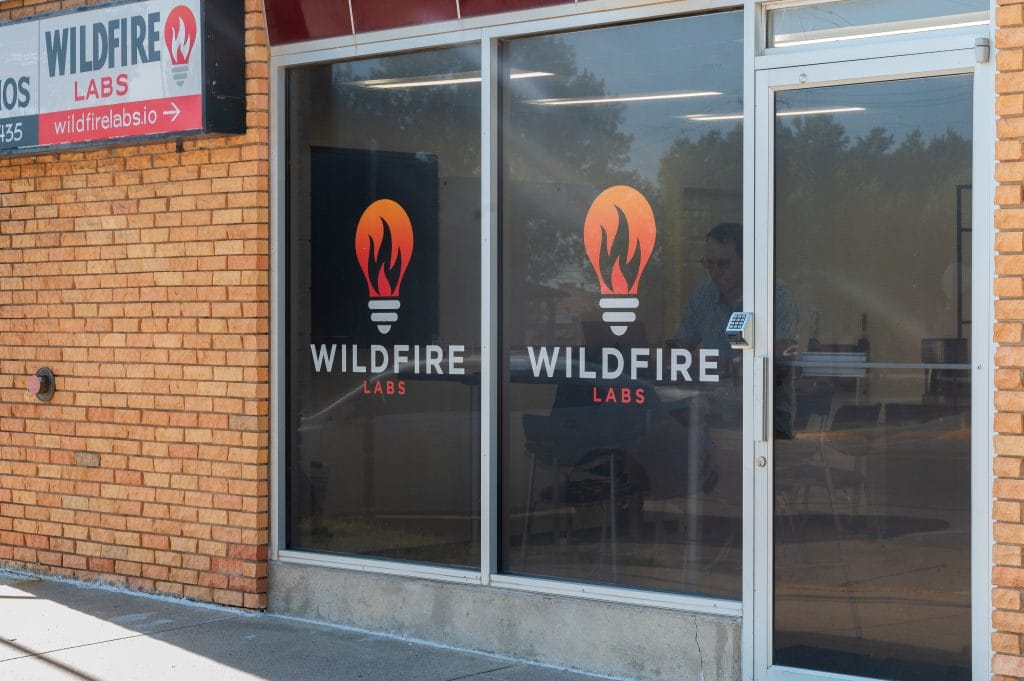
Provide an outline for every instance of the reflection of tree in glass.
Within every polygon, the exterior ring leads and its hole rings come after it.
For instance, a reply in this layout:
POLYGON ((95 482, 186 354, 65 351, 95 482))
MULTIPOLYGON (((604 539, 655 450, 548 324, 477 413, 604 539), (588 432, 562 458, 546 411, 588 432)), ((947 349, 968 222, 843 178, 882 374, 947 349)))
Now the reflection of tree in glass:
POLYGON ((719 130, 708 131, 696 140, 684 136, 677 138, 661 160, 659 172, 659 187, 666 217, 672 224, 687 226, 681 232, 701 237, 717 222, 724 221, 724 216, 700 216, 701 212, 713 211, 714 200, 727 197, 736 198, 737 193, 742 191, 743 155, 743 140, 742 127, 738 125, 724 134, 719 130), (705 218, 698 224, 687 224, 701 217, 705 218))
MULTIPOLYGON (((851 143, 843 127, 827 115, 796 120, 792 126, 781 126, 777 131, 777 183, 786 190, 777 192, 777 197, 791 208, 782 210, 788 215, 803 215, 829 221, 813 231, 826 239, 835 229, 822 231, 820 227, 863 229, 867 214, 876 222, 879 214, 893 227, 949 225, 952 215, 948 210, 955 197, 954 190, 957 183, 971 181, 963 172, 970 169, 971 143, 952 130, 926 141, 920 130, 911 131, 897 147, 893 136, 879 127, 851 143)), ((897 229, 898 233, 887 233, 882 241, 870 244, 875 250, 883 243, 888 251, 897 243, 905 243, 910 247, 903 254, 919 251, 925 245, 918 230, 897 229)))
POLYGON ((468 74, 479 75, 479 47, 471 46, 405 54, 370 60, 334 64, 331 68, 330 102, 326 110, 333 116, 353 122, 345 127, 353 137, 345 143, 350 147, 410 152, 409 139, 423 140, 423 152, 435 153, 439 148, 447 151, 439 159, 442 165, 442 175, 469 177, 479 176, 478 128, 480 100, 480 83, 442 84, 418 87, 401 87, 382 89, 366 87, 365 80, 428 78, 442 80, 468 74), (467 130, 467 121, 477 127, 467 130))
POLYGON ((911 131, 899 142, 884 128, 876 128, 851 142, 844 127, 831 116, 808 116, 776 127, 776 268, 786 276, 808 312, 819 308, 828 313, 825 334, 833 336, 833 342, 850 343, 856 338, 863 314, 871 320, 873 354, 886 356, 889 361, 920 359, 920 338, 957 335, 955 313, 943 298, 942 280, 945 270, 956 262, 956 186, 971 183, 972 142, 951 130, 927 140, 920 130, 911 131))
POLYGON ((510 72, 529 71, 555 74, 548 77, 508 80, 512 109, 504 133, 507 172, 512 180, 536 178, 538 172, 562 181, 578 178, 585 182, 610 185, 624 183, 633 176, 626 172, 632 136, 619 132, 626 106, 622 104, 590 104, 571 106, 546 106, 535 103, 536 100, 599 97, 607 95, 604 81, 588 70, 579 68, 574 47, 567 40, 559 37, 539 37, 517 43, 509 48, 510 72))
POLYGON ((506 80, 510 102, 502 130, 504 167, 506 172, 505 217, 517 231, 516 239, 529 244, 529 253, 516 265, 524 268, 527 282, 560 289, 570 285, 598 288, 582 250, 582 225, 589 203, 605 188, 620 184, 630 185, 647 194, 629 165, 632 136, 619 131, 626 108, 623 104, 589 104, 570 106, 544 106, 535 100, 599 97, 607 95, 604 81, 588 69, 580 69, 571 37, 544 36, 515 42, 506 49, 510 72, 546 72, 553 76, 506 80))
POLYGON ((711 130, 694 139, 688 136, 679 136, 661 159, 658 177, 663 216, 659 216, 659 255, 669 267, 657 268, 662 272, 661 287, 666 318, 677 321, 682 311, 679 301, 686 300, 694 288, 706 276, 697 261, 704 255, 704 242, 707 232, 719 222, 740 222, 742 218, 743 142, 742 126, 737 125, 724 133, 718 129, 711 130))

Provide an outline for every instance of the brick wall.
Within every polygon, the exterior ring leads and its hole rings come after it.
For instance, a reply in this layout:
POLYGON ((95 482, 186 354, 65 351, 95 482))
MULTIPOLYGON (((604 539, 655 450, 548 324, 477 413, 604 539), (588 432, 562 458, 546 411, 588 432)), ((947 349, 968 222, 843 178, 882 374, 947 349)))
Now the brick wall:
MULTIPOLYGON (((269 179, 267 50, 261 0, 246 0, 247 106, 248 135, 185 141, 180 151, 173 142, 90 151, 0 159, 0 565, 248 608, 265 607, 268 516, 269 179), (57 392, 49 405, 39 402, 24 390, 29 377, 46 365, 57 375, 57 392)), ((94 3, 0 0, 0 22, 94 3)))
POLYGON ((1024 610, 1021 590, 1024 585, 1024 525, 1022 521, 1022 502, 1024 498, 1024 437, 1024 341, 1024 211, 1021 207, 1024 200, 1024 2, 1020 0, 999 0, 997 11, 997 148, 996 277, 994 282, 996 323, 994 332, 996 341, 994 451, 995 494, 994 513, 993 628, 992 640, 994 680, 1003 681, 1024 678, 1024 659, 1021 636, 1024 632, 1024 610))

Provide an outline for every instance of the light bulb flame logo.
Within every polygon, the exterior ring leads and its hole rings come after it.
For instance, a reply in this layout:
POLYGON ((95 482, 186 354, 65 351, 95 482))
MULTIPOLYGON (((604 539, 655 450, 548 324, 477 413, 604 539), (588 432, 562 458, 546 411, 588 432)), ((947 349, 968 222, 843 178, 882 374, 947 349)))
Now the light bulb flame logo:
POLYGON ((401 205, 391 199, 380 199, 371 204, 363 213, 358 223, 355 236, 355 246, 356 256, 366 281, 370 298, 371 321, 377 323, 379 332, 386 335, 398 317, 400 289, 413 252, 414 244, 413 230, 410 218, 401 205))
POLYGON ((188 67, 193 49, 196 43, 197 31, 197 23, 193 12, 187 7, 183 5, 178 5, 170 12, 164 27, 164 40, 169 52, 174 80, 179 86, 183 84, 188 74, 188 67))
POLYGON ((636 295, 643 272, 650 258, 656 238, 656 226, 653 211, 646 199, 638 190, 619 184, 605 190, 594 201, 587 214, 584 227, 584 246, 599 280, 602 295, 636 295))
POLYGON ((640 305, 637 296, 641 278, 650 259, 656 239, 656 223, 653 210, 643 194, 630 186, 616 185, 601 192, 591 205, 584 222, 584 246, 599 281, 602 295, 600 306, 604 310, 603 317, 615 335, 622 336, 636 317, 634 310, 640 305))
POLYGON ((169 14, 165 28, 165 42, 170 53, 172 64, 177 65, 188 63, 194 46, 197 29, 196 19, 190 9, 184 6, 177 6, 169 14))

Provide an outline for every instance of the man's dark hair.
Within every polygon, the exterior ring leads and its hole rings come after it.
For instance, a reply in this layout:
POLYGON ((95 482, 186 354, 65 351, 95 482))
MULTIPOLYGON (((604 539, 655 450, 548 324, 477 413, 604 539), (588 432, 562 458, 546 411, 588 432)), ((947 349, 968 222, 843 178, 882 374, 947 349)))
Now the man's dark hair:
POLYGON ((737 223, 720 223, 708 232, 707 239, 713 239, 718 242, 724 244, 732 243, 738 258, 743 259, 743 229, 741 224, 737 223))

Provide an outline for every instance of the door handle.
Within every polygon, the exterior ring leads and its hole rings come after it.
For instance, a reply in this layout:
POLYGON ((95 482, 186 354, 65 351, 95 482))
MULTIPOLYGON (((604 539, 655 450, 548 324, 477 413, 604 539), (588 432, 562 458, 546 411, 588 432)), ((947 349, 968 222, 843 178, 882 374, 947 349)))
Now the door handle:
POLYGON ((770 358, 763 355, 759 357, 760 365, 761 391, 760 441, 767 443, 769 435, 770 407, 769 403, 770 397, 769 387, 771 383, 770 376, 770 358))

